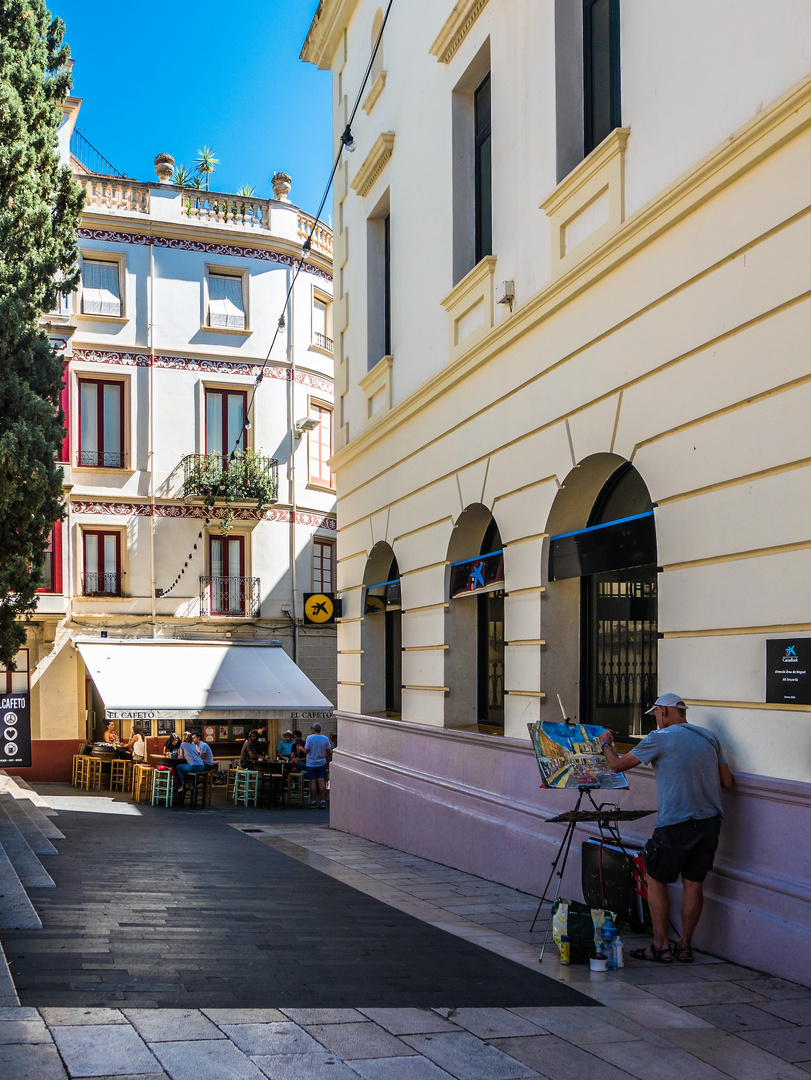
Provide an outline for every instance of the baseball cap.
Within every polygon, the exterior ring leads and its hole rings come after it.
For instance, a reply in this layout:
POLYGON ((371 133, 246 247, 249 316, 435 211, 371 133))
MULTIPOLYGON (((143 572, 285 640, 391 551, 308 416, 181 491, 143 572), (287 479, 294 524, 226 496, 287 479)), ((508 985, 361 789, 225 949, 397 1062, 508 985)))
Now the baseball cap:
POLYGON ((684 702, 677 694, 672 693, 668 693, 658 697, 654 704, 645 714, 648 715, 653 714, 656 707, 665 707, 686 709, 687 707, 684 702))

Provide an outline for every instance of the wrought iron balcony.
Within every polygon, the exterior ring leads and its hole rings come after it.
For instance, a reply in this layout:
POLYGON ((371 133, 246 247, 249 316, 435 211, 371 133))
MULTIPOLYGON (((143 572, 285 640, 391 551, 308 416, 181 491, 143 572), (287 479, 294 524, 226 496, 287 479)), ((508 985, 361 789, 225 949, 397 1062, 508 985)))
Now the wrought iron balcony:
POLYGON ((332 353, 334 349, 334 343, 332 339, 318 332, 313 333, 314 344, 320 348, 332 353))
POLYGON ((278 501, 278 460, 255 454, 250 450, 237 452, 233 459, 226 455, 215 454, 201 455, 187 455, 181 462, 183 473, 183 498, 213 502, 254 501, 263 507, 278 501))
POLYGON ((260 578, 246 577, 200 576, 200 616, 215 616, 236 617, 243 616, 257 618, 260 613, 260 578))
POLYGON ((86 597, 117 597, 122 595, 122 573, 109 573, 91 572, 83 574, 82 581, 82 595, 86 597))
POLYGON ((78 455, 78 467, 105 468, 125 468, 125 454, 119 451, 91 451, 81 450, 78 455))

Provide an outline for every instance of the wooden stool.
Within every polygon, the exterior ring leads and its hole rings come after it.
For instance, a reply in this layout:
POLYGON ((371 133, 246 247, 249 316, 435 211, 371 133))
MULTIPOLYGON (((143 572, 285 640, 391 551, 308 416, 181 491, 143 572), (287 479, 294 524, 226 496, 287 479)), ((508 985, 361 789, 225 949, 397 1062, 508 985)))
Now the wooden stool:
POLYGON ((232 766, 227 770, 226 800, 229 801, 233 798, 235 781, 236 779, 237 767, 232 766))
POLYGON ((172 775, 169 769, 158 769, 153 770, 154 774, 152 780, 151 805, 162 804, 166 806, 171 806, 173 802, 173 788, 172 775))
POLYGON ((125 759, 117 759, 111 763, 110 786, 110 790, 119 790, 123 792, 131 789, 131 782, 132 762, 125 759))
POLYGON ((292 806, 295 799, 300 807, 308 804, 309 800, 309 782, 304 772, 292 772, 288 774, 287 787, 287 794, 288 806, 292 806))
POLYGON ((87 790, 101 790, 102 762, 101 758, 85 757, 85 762, 82 768, 80 788, 87 790))
POLYGON ((258 771, 237 768, 235 772, 234 799, 235 804, 251 805, 256 806, 258 797, 258 783, 259 775, 258 771))
POLYGON ((79 775, 82 759, 83 761, 83 755, 78 754, 73 755, 72 764, 72 772, 71 785, 75 787, 79 786, 79 775))
POLYGON ((153 778, 155 770, 152 766, 140 764, 136 764, 133 768, 133 796, 136 802, 150 802, 152 794, 153 778))
POLYGON ((283 768, 280 763, 279 766, 263 769, 259 772, 259 786, 258 805, 270 807, 278 797, 280 801, 283 810, 285 805, 286 782, 283 773, 283 768))
POLYGON ((205 805, 207 783, 207 773, 204 771, 186 772, 183 784, 179 791, 179 800, 181 805, 185 806, 185 799, 187 791, 190 797, 190 809, 196 809, 198 804, 198 799, 204 807, 205 805))

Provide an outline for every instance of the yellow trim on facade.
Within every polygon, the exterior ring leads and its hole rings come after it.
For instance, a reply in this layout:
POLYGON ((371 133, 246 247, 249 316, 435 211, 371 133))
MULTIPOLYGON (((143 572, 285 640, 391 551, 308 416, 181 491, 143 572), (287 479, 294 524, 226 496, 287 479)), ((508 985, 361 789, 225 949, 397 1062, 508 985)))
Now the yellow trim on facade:
POLYGON ((523 639, 504 642, 507 647, 514 646, 546 646, 546 639, 523 639))
POLYGON ((395 137, 394 132, 382 132, 376 140, 363 163, 358 170, 350 186, 357 193, 359 197, 364 198, 370 191, 386 165, 392 156, 395 137))
POLYGON ((811 712, 811 705, 805 705, 786 703, 764 703, 739 701, 688 699, 686 703, 688 706, 718 708, 730 708, 751 710, 801 712, 811 712))
POLYGON ((430 691, 446 693, 450 693, 450 688, 445 686, 410 685, 403 684, 401 689, 412 691, 430 691))
POLYGON ((449 315, 449 346, 451 361, 488 335, 494 324, 494 279, 497 256, 487 255, 439 302, 449 315))
POLYGON ((719 555, 664 565, 661 568, 663 572, 672 572, 672 571, 743 560, 781 554, 811 548, 811 540, 807 540, 757 549, 751 549, 739 552, 731 552, 719 555))
POLYGON ((435 645, 415 646, 403 646, 401 651, 405 652, 420 651, 431 651, 448 650, 450 646, 447 644, 439 644, 435 645))
POLYGON ((538 540, 543 540, 549 536, 548 532, 542 532, 521 537, 508 541, 503 541, 503 548, 514 547, 527 542, 538 540))
POLYGON ((429 50, 430 55, 435 56, 440 63, 448 64, 451 60, 469 32, 479 15, 487 4, 488 0, 458 0, 436 39, 429 50))
POLYGON ((362 105, 364 112, 369 115, 380 97, 385 87, 386 79, 386 70, 380 72, 372 86, 372 87, 362 105))
POLYGON ((677 631, 664 631, 661 636, 666 639, 696 638, 772 634, 777 633, 788 633, 811 632, 811 623, 799 624, 781 624, 726 628, 700 629, 677 631))
MULTIPOLYGON (((625 221, 619 231, 581 262, 529 299, 510 319, 498 324, 489 334, 458 357, 397 406, 375 430, 362 433, 332 458, 332 468, 338 471, 376 442, 412 418, 487 360, 529 332, 679 222, 811 125, 811 76, 807 76, 625 221)), ((621 387, 614 387, 610 394, 616 394, 621 387)))
POLYGON ((660 498, 658 502, 659 507, 672 503, 737 486, 798 469, 808 467, 811 463, 811 457, 806 457, 751 473, 730 478, 702 487, 660 498))
POLYGON ((408 570, 404 570, 400 572, 400 578, 404 577, 440 567, 444 567, 450 564, 448 560, 443 560, 434 563, 422 565, 408 570))

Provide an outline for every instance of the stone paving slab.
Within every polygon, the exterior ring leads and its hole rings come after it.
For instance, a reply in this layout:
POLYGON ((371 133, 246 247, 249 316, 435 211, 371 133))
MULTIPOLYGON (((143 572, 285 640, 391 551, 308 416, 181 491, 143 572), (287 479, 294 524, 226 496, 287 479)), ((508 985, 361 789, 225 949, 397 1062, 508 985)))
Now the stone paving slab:
POLYGON ((495 1046, 484 1043, 468 1032, 448 1034, 403 1036, 403 1041, 424 1056, 437 1064, 459 1080, 520 1080, 538 1076, 535 1071, 495 1046))
POLYGON ((500 1040, 494 1045, 514 1059, 523 1063, 537 1075, 554 1080, 628 1080, 628 1073, 596 1057, 583 1048, 577 1047, 553 1035, 536 1035, 500 1040))
POLYGON ((397 1057, 393 1058, 371 1059, 351 1062, 352 1070, 364 1080, 454 1080, 452 1075, 421 1055, 407 1058, 397 1057))
POLYGON ((728 1032, 716 1030, 683 1030, 669 1033, 670 1039, 688 1053, 705 1061, 739 1080, 805 1080, 804 1070, 752 1045, 728 1032))
POLYGON ((124 1062, 128 1073, 152 1073, 161 1071, 154 1056, 133 1028, 129 1026, 105 1025, 100 1026, 85 1025, 76 1027, 63 1026, 54 1028, 52 1033, 60 1054, 71 1077, 94 1077, 119 1073, 124 1062))

